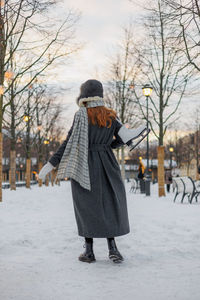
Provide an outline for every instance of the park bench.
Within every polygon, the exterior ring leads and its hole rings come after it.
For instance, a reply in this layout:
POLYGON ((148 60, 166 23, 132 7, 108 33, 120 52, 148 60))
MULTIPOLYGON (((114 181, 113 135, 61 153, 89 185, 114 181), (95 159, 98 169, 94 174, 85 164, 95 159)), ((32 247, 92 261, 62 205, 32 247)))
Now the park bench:
POLYGON ((175 202, 178 195, 181 194, 182 194, 181 202, 182 204, 185 197, 186 195, 188 198, 188 202, 191 204, 195 196, 196 202, 198 201, 197 198, 200 193, 200 189, 195 183, 192 179, 191 177, 173 177, 173 184, 175 188, 176 193, 174 198, 174 202, 175 202))

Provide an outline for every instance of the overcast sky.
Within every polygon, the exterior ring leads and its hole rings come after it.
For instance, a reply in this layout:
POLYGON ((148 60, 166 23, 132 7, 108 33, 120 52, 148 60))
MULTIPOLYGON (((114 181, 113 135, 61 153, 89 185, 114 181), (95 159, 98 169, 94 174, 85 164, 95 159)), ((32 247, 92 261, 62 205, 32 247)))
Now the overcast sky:
POLYGON ((137 18, 139 15, 139 7, 137 7, 127 0, 64 0, 66 7, 71 7, 79 10, 82 14, 77 30, 77 37, 85 43, 84 49, 79 52, 68 71, 68 79, 74 81, 78 80, 83 81, 96 75, 100 72, 101 66, 105 64, 105 60, 112 46, 120 39, 121 31, 121 27, 128 23, 130 18, 137 18))

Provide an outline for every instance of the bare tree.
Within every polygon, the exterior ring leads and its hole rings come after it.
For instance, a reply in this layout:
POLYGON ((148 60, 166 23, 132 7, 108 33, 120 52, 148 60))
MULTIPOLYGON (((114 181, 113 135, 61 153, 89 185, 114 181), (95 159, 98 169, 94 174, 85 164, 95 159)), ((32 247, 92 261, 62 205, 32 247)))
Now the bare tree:
MULTIPOLYGON (((60 123, 61 108, 60 104, 55 101, 55 96, 53 99, 51 91, 45 91, 44 86, 39 86, 35 93, 36 102, 35 111, 35 124, 34 128, 36 129, 34 135, 35 136, 34 141, 35 148, 37 149, 38 159, 38 172, 42 168, 44 161, 48 161, 49 157, 49 145, 53 140, 57 140, 59 136, 58 132, 62 132, 61 126, 59 125, 60 123)), ((39 186, 42 186, 42 181, 39 179, 39 186)))
MULTIPOLYGON (((124 30, 124 36, 119 46, 117 53, 111 57, 110 62, 108 76, 108 81, 106 91, 106 98, 108 105, 116 111, 118 116, 123 124, 129 123, 130 127, 133 127, 139 123, 138 110, 137 106, 134 100, 135 96, 133 92, 135 83, 137 79, 139 67, 137 63, 137 59, 131 54, 133 50, 134 46, 134 42, 132 25, 131 24, 126 28, 124 30)), ((124 153, 124 145, 121 149, 121 156, 122 176, 125 180, 124 153)), ((119 159, 119 151, 118 153, 118 161, 119 159)))
MULTIPOLYGON (((158 162, 159 168, 158 172, 159 194, 161 196, 165 195, 164 184, 164 137, 168 127, 171 122, 174 122, 176 112, 177 112, 182 99, 185 94, 187 85, 192 75, 192 70, 188 68, 186 71, 186 65, 185 58, 182 51, 182 46, 176 38, 177 34, 177 29, 166 16, 166 9, 170 15, 169 7, 163 1, 157 0, 152 7, 147 10, 147 15, 144 21, 145 36, 148 36, 148 41, 140 44, 139 50, 141 62, 141 78, 140 83, 143 82, 150 84, 154 91, 153 96, 148 99, 150 99, 149 108, 150 118, 149 120, 150 126, 159 143, 158 152, 158 162)), ((146 104, 142 102, 136 89, 134 91, 144 119, 146 115, 145 110, 146 104)))
MULTIPOLYGON (((24 104, 21 110, 21 117, 22 115, 25 122, 25 126, 21 123, 19 124, 18 131, 20 133, 25 133, 24 144, 24 151, 26 155, 26 187, 30 189, 31 169, 31 154, 33 150, 37 150, 38 162, 38 169, 40 170, 43 164, 44 160, 44 147, 46 150, 46 155, 45 159, 47 159, 47 148, 49 148, 49 142, 52 137, 51 132, 53 132, 53 128, 61 112, 60 104, 57 103, 56 98, 56 94, 53 90, 46 85, 39 84, 37 80, 35 83, 29 86, 29 87, 24 93, 25 102, 23 101, 24 104)), ((39 181, 39 185, 41 186, 41 181, 39 181)))
POLYGON ((167 17, 171 19, 178 28, 179 26, 179 33, 177 37, 182 43, 184 47, 184 52, 187 58, 189 64, 190 64, 200 73, 200 50, 199 52, 200 46, 200 2, 197 0, 165 0, 166 4, 172 8, 171 13, 167 17))

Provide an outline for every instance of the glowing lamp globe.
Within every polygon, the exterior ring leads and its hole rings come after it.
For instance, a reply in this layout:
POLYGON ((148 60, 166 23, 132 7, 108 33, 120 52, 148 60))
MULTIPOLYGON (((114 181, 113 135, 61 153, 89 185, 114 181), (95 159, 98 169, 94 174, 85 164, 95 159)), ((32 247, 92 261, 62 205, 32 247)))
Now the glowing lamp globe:
POLYGON ((149 84, 147 84, 142 88, 144 96, 148 96, 146 97, 151 96, 153 89, 149 84))
POLYGON ((13 72, 9 71, 6 71, 5 73, 5 77, 8 81, 9 80, 13 79, 14 75, 13 72))
POLYGON ((28 115, 24 115, 23 120, 26 122, 30 121, 29 120, 29 116, 28 115))

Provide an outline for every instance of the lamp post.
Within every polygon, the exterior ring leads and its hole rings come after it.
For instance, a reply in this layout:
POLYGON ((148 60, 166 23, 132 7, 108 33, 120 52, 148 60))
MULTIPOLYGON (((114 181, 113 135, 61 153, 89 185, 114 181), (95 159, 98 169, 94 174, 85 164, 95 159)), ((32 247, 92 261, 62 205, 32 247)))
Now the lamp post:
POLYGON ((29 157, 30 155, 30 124, 31 118, 29 114, 30 113, 25 113, 23 117, 23 119, 26 124, 26 146, 27 158, 31 158, 29 157))
POLYGON ((174 150, 174 148, 172 147, 169 148, 170 156, 170 168, 172 171, 172 154, 174 150))
MULTIPOLYGON (((146 154, 147 162, 146 175, 145 188, 146 196, 150 196, 150 187, 151 177, 149 171, 149 135, 147 135, 147 150, 146 154)), ((147 132, 149 129, 149 109, 148 104, 149 106, 148 100, 149 96, 151 96, 153 88, 148 84, 147 84, 142 87, 143 92, 144 96, 146 96, 146 114, 147 128, 147 132)))
MULTIPOLYGON (((38 144, 38 174, 42 168, 43 164, 43 148, 42 139, 41 135, 42 125, 39 121, 39 117, 38 106, 36 106, 36 110, 37 124, 37 128, 38 144)), ((42 180, 38 178, 38 183, 39 187, 41 187, 43 182, 42 181, 42 180)))
MULTIPOLYGON (((48 153, 50 140, 49 139, 45 139, 44 142, 44 144, 46 148, 46 162, 48 162, 48 153)), ((45 181, 45 185, 48 186, 49 184, 49 175, 47 175, 45 181)))
POLYGON ((28 112, 24 114, 23 119, 26 124, 26 188, 30 188, 31 174, 31 155, 30 150, 31 152, 30 145, 30 126, 31 118, 29 113, 30 111, 29 100, 28 103, 28 112))
POLYGON ((46 158, 46 163, 48 160, 49 152, 49 148, 50 140, 49 139, 45 139, 44 142, 46 153, 45 152, 46 156, 45 160, 46 158))

